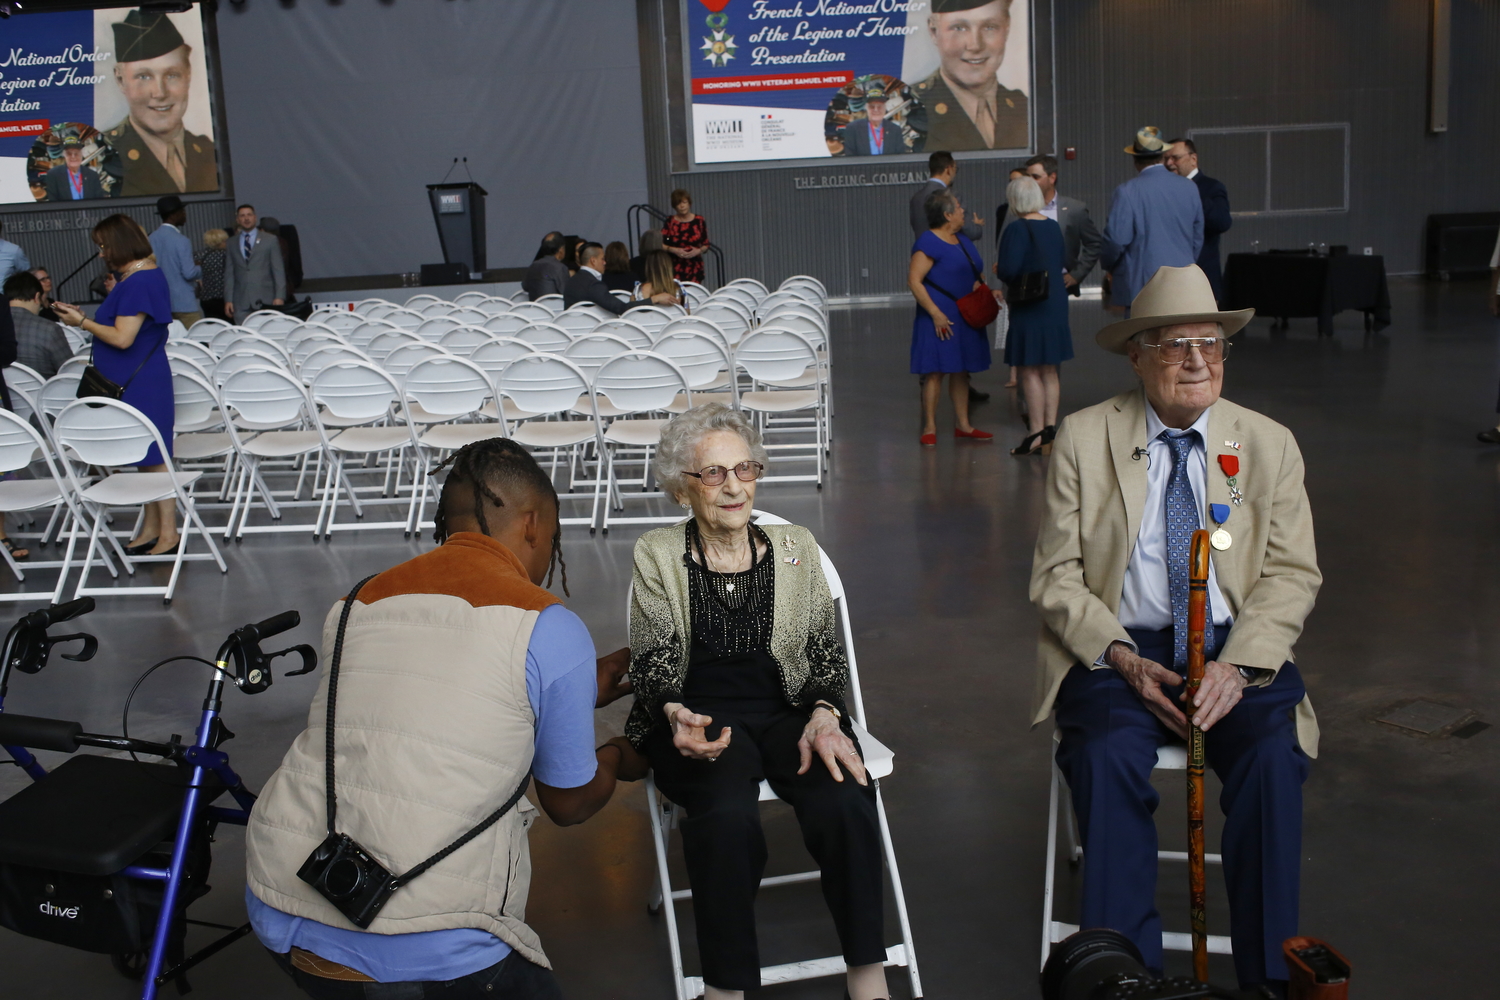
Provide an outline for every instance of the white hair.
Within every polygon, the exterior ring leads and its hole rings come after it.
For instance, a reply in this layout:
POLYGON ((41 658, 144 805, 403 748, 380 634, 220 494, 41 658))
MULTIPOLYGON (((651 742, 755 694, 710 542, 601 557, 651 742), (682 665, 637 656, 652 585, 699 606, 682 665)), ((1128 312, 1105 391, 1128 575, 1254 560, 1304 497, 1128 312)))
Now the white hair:
POLYGON ((1018 217, 1041 211, 1045 205, 1040 188, 1036 181, 1029 176, 1024 176, 1009 182, 1007 189, 1007 201, 1010 208, 1018 217))
POLYGON ((698 444, 707 434, 719 431, 729 431, 739 434, 748 447, 751 459, 765 465, 769 465, 769 457, 762 443, 760 433, 744 414, 723 403, 714 402, 696 406, 674 417, 663 427, 654 462, 658 482, 668 495, 679 498, 689 486, 684 472, 691 471, 698 444))

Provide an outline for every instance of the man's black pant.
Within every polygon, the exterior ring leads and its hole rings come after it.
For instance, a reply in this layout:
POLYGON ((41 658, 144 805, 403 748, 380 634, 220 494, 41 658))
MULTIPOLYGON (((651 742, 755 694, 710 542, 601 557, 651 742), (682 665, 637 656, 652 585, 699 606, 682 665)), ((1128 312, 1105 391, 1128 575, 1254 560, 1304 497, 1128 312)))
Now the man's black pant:
POLYGON ((551 971, 534 964, 515 951, 493 966, 453 981, 380 983, 334 980, 312 975, 294 967, 288 955, 267 951, 273 959, 307 995, 317 1000, 425 1000, 429 998, 451 1000, 562 1000, 562 994, 551 971))
POLYGON ((727 991, 759 988, 760 968, 753 904, 767 859, 758 801, 760 780, 768 780, 776 794, 795 809, 806 847, 820 867, 823 894, 836 926, 846 963, 852 967, 884 961, 882 898, 882 855, 874 785, 861 786, 846 771, 842 782, 835 781, 817 755, 807 773, 798 776, 798 744, 807 716, 789 708, 769 713, 734 713, 715 705, 693 704, 693 710, 714 718, 705 735, 713 741, 725 725, 733 729, 730 746, 715 762, 682 757, 664 726, 652 733, 645 748, 661 793, 686 811, 680 825, 691 888, 701 963, 705 983, 727 991))

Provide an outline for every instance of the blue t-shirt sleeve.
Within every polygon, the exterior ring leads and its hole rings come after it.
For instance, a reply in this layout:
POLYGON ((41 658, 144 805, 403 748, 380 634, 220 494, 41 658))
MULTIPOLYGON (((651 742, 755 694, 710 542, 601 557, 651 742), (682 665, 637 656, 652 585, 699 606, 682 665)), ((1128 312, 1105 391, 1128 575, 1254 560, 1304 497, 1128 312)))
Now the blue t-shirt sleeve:
POLYGON ((526 666, 527 691, 536 717, 534 776, 537 781, 556 788, 573 788, 589 783, 596 773, 593 714, 597 693, 596 655, 591 635, 579 617, 561 605, 552 605, 540 613, 528 646, 526 666))

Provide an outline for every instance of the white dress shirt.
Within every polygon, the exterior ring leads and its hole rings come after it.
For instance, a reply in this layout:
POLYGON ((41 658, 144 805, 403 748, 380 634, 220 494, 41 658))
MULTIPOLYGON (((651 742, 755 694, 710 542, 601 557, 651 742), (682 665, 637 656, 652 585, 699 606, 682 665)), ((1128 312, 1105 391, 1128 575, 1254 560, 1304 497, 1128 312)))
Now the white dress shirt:
MULTIPOLYGON (((1148 401, 1146 409, 1147 433, 1147 491, 1138 536, 1126 570, 1118 616, 1120 623, 1128 628, 1157 631, 1173 628, 1173 620, 1169 584, 1165 519, 1165 496, 1172 471, 1172 448, 1158 436, 1167 429, 1148 401)), ((1200 525, 1204 525, 1207 463, 1206 444, 1211 407, 1191 426, 1198 436, 1188 456, 1188 479, 1199 508, 1200 525)), ((1208 595, 1211 614, 1215 625, 1227 625, 1233 622, 1217 584, 1216 573, 1210 560, 1208 595)))
POLYGON ((1054 197, 1040 210, 1040 214, 1055 221, 1058 221, 1058 215, 1057 198, 1055 194, 1054 197))
POLYGON ((1198 168, 1194 168, 1187 176, 1186 174, 1187 179, 1192 180, 1197 176, 1199 172, 1200 172, 1198 168))

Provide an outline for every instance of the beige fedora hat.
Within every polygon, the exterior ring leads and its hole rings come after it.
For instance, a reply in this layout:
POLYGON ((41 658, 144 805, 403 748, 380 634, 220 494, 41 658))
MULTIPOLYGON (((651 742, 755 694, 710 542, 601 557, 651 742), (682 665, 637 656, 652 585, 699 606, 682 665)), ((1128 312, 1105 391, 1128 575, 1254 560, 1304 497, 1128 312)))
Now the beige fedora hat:
POLYGON ((1131 156, 1147 158, 1164 155, 1168 147, 1167 143, 1162 140, 1160 129, 1154 126, 1145 126, 1137 131, 1134 143, 1130 146, 1124 147, 1123 151, 1131 156))
POLYGON ((1197 264, 1183 267, 1161 266, 1132 302, 1130 318, 1104 327, 1096 336, 1096 344, 1112 353, 1126 354, 1129 339, 1142 330, 1192 323, 1222 323, 1225 338, 1239 332, 1255 314, 1254 309, 1219 311, 1209 280, 1197 264))

